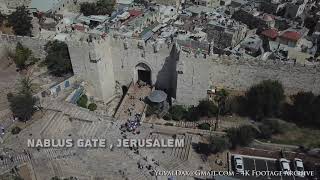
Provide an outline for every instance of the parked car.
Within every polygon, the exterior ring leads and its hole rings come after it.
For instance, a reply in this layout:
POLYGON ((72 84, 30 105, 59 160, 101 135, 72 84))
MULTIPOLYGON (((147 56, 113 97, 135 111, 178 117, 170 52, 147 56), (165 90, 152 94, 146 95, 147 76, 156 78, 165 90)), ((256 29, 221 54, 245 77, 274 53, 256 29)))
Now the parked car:
POLYGON ((297 158, 295 158, 294 161, 294 167, 296 172, 297 170, 297 176, 301 177, 305 177, 304 171, 304 167, 303 162, 301 159, 297 158))
POLYGON ((236 155, 234 157, 234 163, 235 169, 237 173, 244 173, 244 169, 243 160, 242 156, 236 155))
POLYGON ((289 175, 290 170, 291 172, 290 167, 290 161, 286 159, 282 158, 279 160, 281 169, 284 173, 284 174, 289 175))

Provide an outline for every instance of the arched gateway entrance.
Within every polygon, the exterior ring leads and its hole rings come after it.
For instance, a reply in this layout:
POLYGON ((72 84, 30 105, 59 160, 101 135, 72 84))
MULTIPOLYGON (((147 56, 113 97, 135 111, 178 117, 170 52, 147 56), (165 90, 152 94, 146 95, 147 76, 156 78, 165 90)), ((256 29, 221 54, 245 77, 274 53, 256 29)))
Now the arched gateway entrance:
POLYGON ((140 63, 136 65, 135 70, 135 82, 142 81, 150 85, 152 85, 152 74, 151 69, 147 64, 143 63, 140 63))

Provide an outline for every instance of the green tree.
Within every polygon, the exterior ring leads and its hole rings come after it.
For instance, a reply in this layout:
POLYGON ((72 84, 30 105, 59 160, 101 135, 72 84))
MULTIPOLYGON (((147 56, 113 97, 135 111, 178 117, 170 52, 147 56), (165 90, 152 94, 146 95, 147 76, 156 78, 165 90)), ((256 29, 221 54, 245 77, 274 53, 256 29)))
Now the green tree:
POLYGON ((19 70, 26 68, 27 64, 27 61, 31 58, 32 54, 32 51, 30 49, 23 47, 21 43, 19 42, 18 42, 15 50, 14 61, 18 69, 21 69, 19 70))
POLYGON ((25 6, 19 6, 21 7, 17 7, 15 12, 14 12, 8 16, 8 22, 10 26, 12 26, 13 29, 16 35, 27 36, 31 36, 31 32, 32 26, 31 22, 32 18, 28 10, 25 6))
POLYGON ((209 148, 212 153, 217 153, 222 152, 228 149, 231 145, 228 138, 226 137, 215 136, 211 136, 209 140, 209 148))
POLYGON ((287 120, 295 122, 297 124, 305 126, 314 127, 320 127, 320 96, 316 96, 311 92, 300 92, 297 94, 292 96, 291 98, 293 102, 292 105, 287 104, 285 109, 283 111, 283 115, 282 117, 287 120))
POLYGON ((97 109, 97 105, 95 103, 91 103, 88 105, 88 109, 91 111, 95 111, 97 109))
POLYGON ((22 128, 16 126, 12 128, 11 131, 11 132, 13 135, 18 134, 20 133, 21 129, 22 128))
POLYGON ((210 130, 210 124, 206 123, 201 123, 203 124, 199 124, 198 127, 199 129, 206 130, 210 130))
POLYGON ((214 103, 214 102, 207 100, 204 100, 200 101, 197 107, 197 109, 201 117, 208 116, 206 117, 211 117, 215 115, 216 115, 216 114, 218 110, 217 106, 214 103))
POLYGON ((288 127, 279 119, 264 119, 258 127, 260 131, 259 133, 259 137, 264 139, 268 139, 271 138, 272 135, 277 134, 281 134, 285 132, 285 129, 288 127))
POLYGON ((27 94, 22 94, 12 95, 10 98, 10 95, 8 96, 10 105, 10 108, 15 117, 17 117, 22 121, 26 121, 30 119, 35 111, 34 105, 36 104, 36 99, 29 93, 25 93, 27 94))
POLYGON ((96 10, 97 8, 95 3, 85 2, 83 3, 81 3, 80 6, 80 12, 83 13, 84 16, 88 16, 92 15, 97 14, 96 10))
POLYGON ((18 94, 14 94, 10 93, 7 96, 10 106, 10 108, 15 117, 18 117, 20 121, 25 121, 29 120, 35 111, 35 106, 37 102, 37 99, 32 95, 33 91, 33 85, 31 80, 27 77, 20 79, 19 91, 18 94))
POLYGON ((98 0, 97 5, 97 12, 100 14, 108 14, 110 15, 114 10, 116 2, 115 0, 98 0))
POLYGON ((77 104, 79 106, 85 108, 87 108, 88 99, 86 95, 85 94, 83 95, 78 99, 77 104))
POLYGON ((116 2, 115 0, 98 0, 97 3, 93 3, 85 2, 80 4, 80 12, 84 14, 85 16, 94 15, 106 15, 106 14, 110 15, 114 10, 116 2))
POLYGON ((185 117, 186 111, 186 109, 181 105, 176 105, 172 106, 169 110, 170 114, 172 115, 172 119, 177 121, 181 120, 185 117))
POLYGON ((231 128, 227 130, 227 136, 229 139, 231 143, 233 148, 237 147, 238 145, 242 146, 246 146, 250 144, 254 139, 256 136, 256 131, 253 127, 249 125, 245 125, 238 128, 231 128))
POLYGON ((200 118, 200 114, 197 107, 189 107, 185 117, 186 117, 186 120, 189 121, 198 121, 200 118))
POLYGON ((2 25, 6 17, 5 18, 5 14, 4 16, 0 11, 0 27, 2 25))
POLYGON ((265 117, 272 117, 278 115, 279 115, 280 107, 281 103, 284 99, 285 98, 283 89, 282 84, 277 81, 268 80, 264 80, 266 81, 263 81, 259 84, 252 87, 246 92, 247 106, 247 111, 250 116, 256 119, 261 119, 265 117))
POLYGON ((225 113, 226 105, 226 101, 229 95, 229 91, 228 93, 225 89, 220 89, 222 90, 217 91, 217 94, 216 92, 215 98, 214 98, 218 105, 215 126, 214 128, 216 131, 219 126, 219 116, 221 113, 225 113))
POLYGON ((22 94, 33 94, 34 92, 34 85, 32 81, 33 80, 28 77, 24 77, 20 80, 19 87, 19 93, 22 94))
POLYGON ((72 68, 72 66, 70 58, 67 44, 63 42, 55 40, 56 41, 51 41, 49 42, 45 45, 45 49, 47 53, 46 60, 45 58, 45 63, 50 71, 50 73, 56 76, 63 76, 64 74, 73 73, 72 68))

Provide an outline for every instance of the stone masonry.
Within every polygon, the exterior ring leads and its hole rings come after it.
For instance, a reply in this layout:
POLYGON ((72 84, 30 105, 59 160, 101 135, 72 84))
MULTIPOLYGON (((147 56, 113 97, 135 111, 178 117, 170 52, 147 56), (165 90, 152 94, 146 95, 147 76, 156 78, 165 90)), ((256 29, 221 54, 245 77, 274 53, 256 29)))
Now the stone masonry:
MULTIPOLYGON (((311 91, 315 93, 320 93, 320 79, 319 66, 302 65, 282 62, 267 61, 263 61, 259 59, 239 59, 228 57, 216 57, 207 55, 206 57, 199 57, 183 52, 174 42, 169 45, 165 43, 159 44, 144 44, 137 40, 125 39, 114 36, 110 36, 105 39, 97 39, 89 43, 86 41, 67 41, 75 77, 86 82, 89 86, 88 92, 96 99, 106 102, 113 98, 117 93, 121 93, 121 86, 128 86, 131 82, 135 83, 138 80, 137 67, 140 63, 150 68, 152 85, 159 89, 165 90, 170 95, 176 99, 176 103, 180 104, 191 105, 197 104, 201 100, 207 97, 207 90, 212 87, 217 87, 235 90, 243 91, 263 80, 271 79, 280 81, 284 86, 286 93, 291 94, 300 91, 311 91)), ((37 57, 45 57, 45 51, 42 49, 47 41, 41 39, 26 37, 7 36, 2 34, 0 42, 12 48, 18 41, 32 50, 37 57)))

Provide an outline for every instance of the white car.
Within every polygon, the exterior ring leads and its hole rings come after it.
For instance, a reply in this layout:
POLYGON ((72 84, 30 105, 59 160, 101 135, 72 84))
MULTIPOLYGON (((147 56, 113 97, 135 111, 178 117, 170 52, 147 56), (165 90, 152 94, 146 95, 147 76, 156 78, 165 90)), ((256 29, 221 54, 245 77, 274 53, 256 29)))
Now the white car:
POLYGON ((303 162, 301 159, 295 158, 294 161, 294 167, 296 172, 297 170, 297 176, 301 177, 305 177, 304 171, 304 167, 303 162))
POLYGON ((291 172, 290 167, 290 161, 286 159, 282 158, 279 160, 281 169, 284 173, 284 174, 289 175, 290 170, 291 172))
POLYGON ((236 155, 234 157, 234 164, 236 172, 240 173, 244 173, 244 169, 243 160, 242 156, 236 155))

